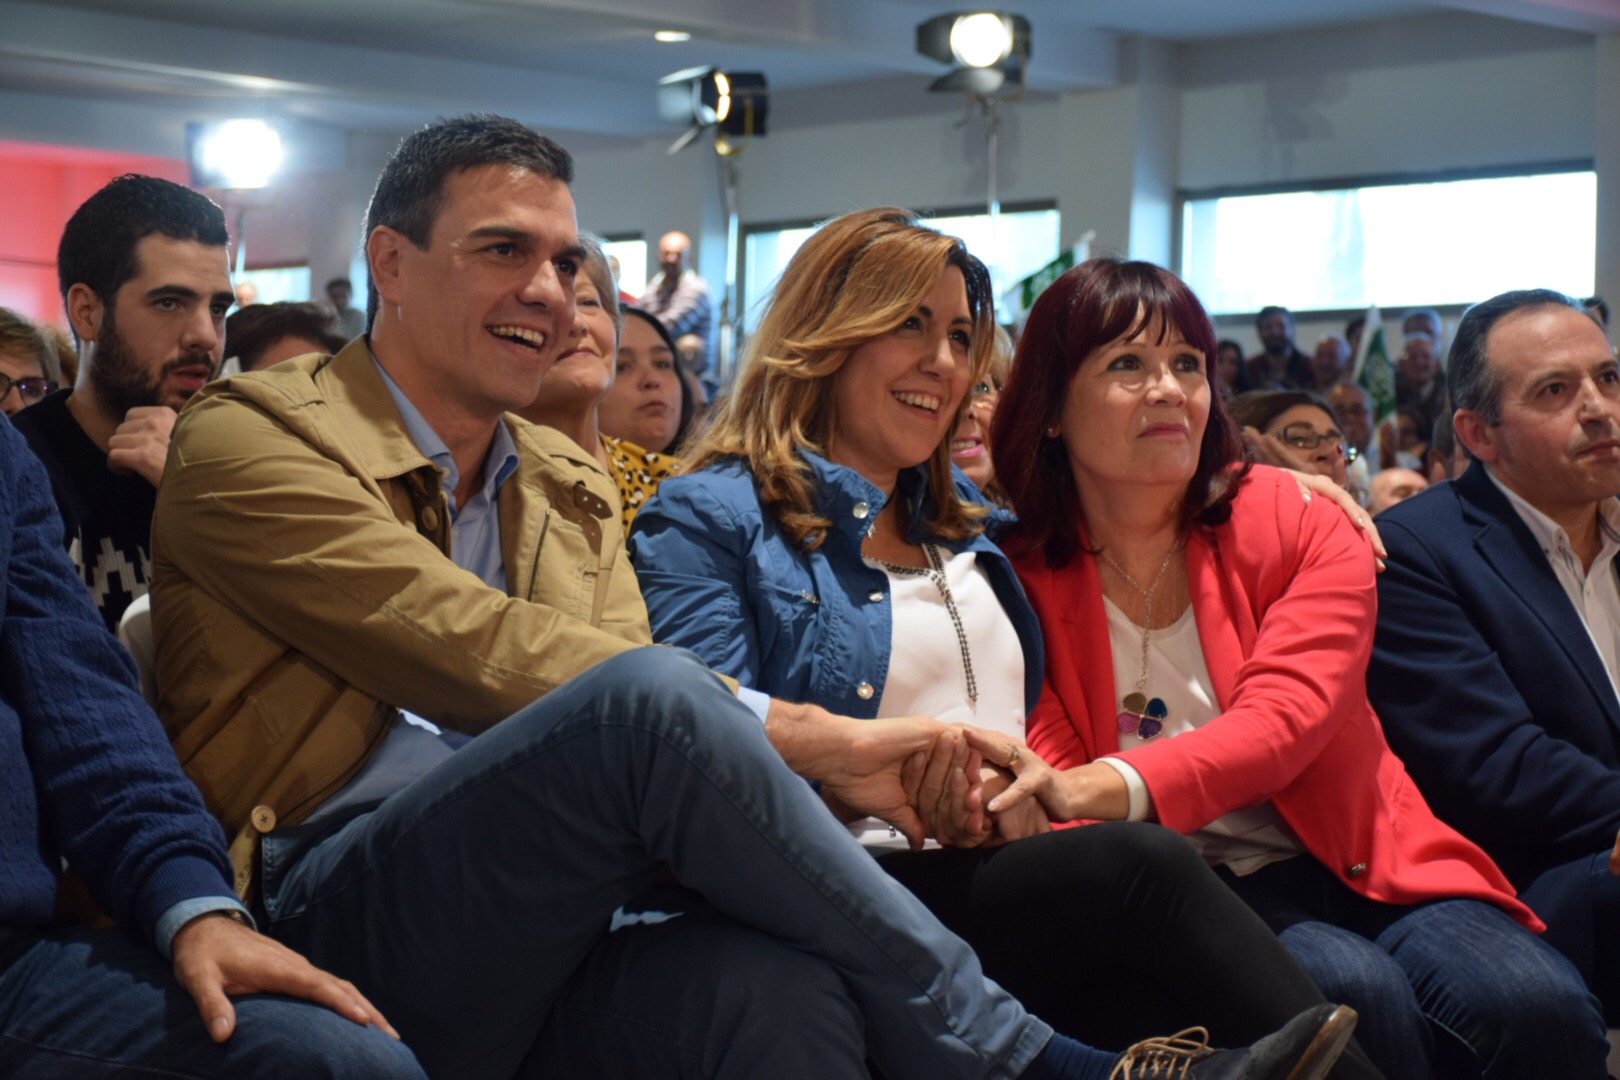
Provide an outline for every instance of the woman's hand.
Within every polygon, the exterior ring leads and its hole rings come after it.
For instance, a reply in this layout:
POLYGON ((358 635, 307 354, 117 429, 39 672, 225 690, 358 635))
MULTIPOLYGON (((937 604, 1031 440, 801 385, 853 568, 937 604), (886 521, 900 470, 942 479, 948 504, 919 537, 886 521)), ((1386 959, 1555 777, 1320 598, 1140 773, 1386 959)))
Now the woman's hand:
POLYGON ((983 763, 979 751, 970 746, 960 728, 950 728, 940 733, 923 762, 915 756, 902 768, 902 781, 927 834, 943 845, 968 848, 980 846, 994 835, 994 825, 984 810, 985 798, 982 785, 983 763))
POLYGON ((1303 463, 1284 442, 1276 437, 1264 434, 1252 426, 1243 426, 1240 432, 1250 458, 1257 462, 1298 472, 1302 469, 1303 463))
POLYGON ((981 752, 987 760, 1013 772, 1017 778, 1006 790, 989 801, 986 808, 993 814, 999 815, 1031 801, 1039 803, 1050 821, 1095 820, 1124 820, 1129 814, 1129 797, 1124 778, 1110 766, 1095 762, 1069 770, 1055 770, 1025 745, 998 733, 968 727, 966 734, 968 743, 981 752))
POLYGON ((1373 547, 1378 569, 1382 571, 1388 554, 1378 530, 1371 517, 1346 488, 1323 476, 1289 470, 1300 489, 1302 497, 1308 502, 1315 495, 1323 495, 1335 503, 1356 526, 1362 530, 1373 547))
MULTIPOLYGON (((1045 810, 1036 799, 1027 799, 1018 805, 992 816, 995 833, 990 843, 999 844, 1051 831, 1051 824, 1045 810)), ((981 772, 984 799, 987 804, 1011 786, 1016 778, 1010 771, 987 763, 981 772)))

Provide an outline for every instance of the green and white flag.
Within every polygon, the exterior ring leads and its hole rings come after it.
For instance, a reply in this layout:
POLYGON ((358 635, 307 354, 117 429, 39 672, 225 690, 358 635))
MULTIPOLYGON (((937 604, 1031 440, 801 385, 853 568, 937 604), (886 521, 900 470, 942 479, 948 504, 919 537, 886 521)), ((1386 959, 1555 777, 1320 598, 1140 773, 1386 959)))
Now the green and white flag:
POLYGON ((1366 389, 1372 400, 1372 419, 1377 420, 1392 413, 1396 405, 1394 364, 1388 352, 1379 309, 1376 304, 1368 309, 1352 371, 1352 381, 1366 389))

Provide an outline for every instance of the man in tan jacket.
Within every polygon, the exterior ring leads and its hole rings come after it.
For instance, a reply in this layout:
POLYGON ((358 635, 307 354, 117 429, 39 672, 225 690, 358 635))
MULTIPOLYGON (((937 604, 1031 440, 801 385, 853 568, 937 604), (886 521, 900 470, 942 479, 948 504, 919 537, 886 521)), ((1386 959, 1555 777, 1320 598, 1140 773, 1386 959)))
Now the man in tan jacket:
POLYGON ((855 847, 803 778, 922 839, 899 776, 901 762, 933 745, 939 726, 925 719, 861 722, 737 692, 681 651, 650 647, 645 611, 624 554, 612 481, 565 436, 515 419, 574 328, 572 279, 580 257, 565 150, 510 120, 472 117, 438 123, 406 139, 382 174, 367 218, 373 330, 334 357, 310 356, 210 387, 181 416, 154 525, 154 608, 161 710, 182 761, 232 838, 239 886, 276 936, 365 988, 436 1076, 589 1075, 835 1076, 862 1075, 867 1054, 892 1078, 1039 1075, 1051 1031, 981 975, 974 955, 855 847), (684 886, 662 915, 614 913, 668 872, 684 886))

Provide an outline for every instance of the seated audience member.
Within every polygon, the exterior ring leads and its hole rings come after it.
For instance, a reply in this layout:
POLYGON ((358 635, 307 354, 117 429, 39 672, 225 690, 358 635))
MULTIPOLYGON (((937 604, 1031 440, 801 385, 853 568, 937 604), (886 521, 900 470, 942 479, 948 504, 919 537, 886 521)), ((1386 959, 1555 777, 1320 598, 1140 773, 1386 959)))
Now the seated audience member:
POLYGON ((1437 355, 1441 353, 1445 340, 1443 319, 1434 308, 1414 308, 1403 313, 1402 322, 1403 337, 1409 337, 1416 333, 1423 333, 1428 335, 1434 344, 1437 355))
POLYGON ((366 333, 366 313, 352 306, 353 286, 349 278, 339 277, 327 282, 325 288, 328 306, 338 325, 338 331, 344 338, 345 342, 366 333))
POLYGON ((643 295, 633 304, 658 319, 672 341, 693 333, 702 340, 706 367, 712 367, 711 359, 716 345, 713 306, 708 285, 690 264, 691 240, 684 232, 672 231, 660 238, 657 255, 660 270, 648 283, 643 295))
POLYGON ((1397 406, 1394 415, 1379 427, 1379 465, 1381 469, 1404 468, 1416 470, 1423 468, 1428 459, 1429 444, 1432 440, 1432 423, 1428 412, 1422 408, 1406 405, 1397 406))
POLYGON ((1324 396, 1332 408, 1337 425, 1344 434, 1346 453, 1350 460, 1347 472, 1349 485, 1352 491, 1364 493, 1368 490, 1371 472, 1375 471, 1376 455, 1369 453, 1373 436, 1373 406, 1371 396, 1365 388, 1356 383, 1345 381, 1332 386, 1324 396))
POLYGON ((333 354, 350 339, 340 333, 331 315, 320 304, 280 302, 240 308, 230 314, 226 320, 225 337, 232 355, 226 363, 228 375, 266 368, 296 356, 312 353, 333 354))
POLYGON ((47 340, 39 328, 23 316, 6 308, 0 308, 0 392, 0 412, 12 416, 41 400, 59 386, 52 372, 56 366, 53 346, 47 340))
POLYGON ((126 174, 110 182, 76 210, 65 227, 58 251, 59 285, 79 352, 80 366, 73 388, 50 395, 17 417, 17 427, 46 466, 64 526, 64 541, 109 628, 115 628, 127 605, 147 591, 151 578, 149 541, 156 490, 162 482, 175 412, 215 375, 223 352, 225 315, 233 303, 226 248, 228 238, 222 210, 203 196, 164 179, 126 174))
POLYGON ((1219 388, 1228 395, 1244 393, 1249 389, 1245 357, 1241 344, 1229 339, 1222 339, 1218 344, 1216 374, 1219 388))
POLYGON ((989 433, 1000 391, 1009 371, 1013 348, 1011 338, 1000 325, 994 327, 994 347, 987 372, 970 386, 967 405, 961 412, 950 442, 951 462, 967 476, 987 499, 997 505, 1003 505, 1003 495, 995 482, 993 462, 990 456, 989 433))
POLYGON ((1297 389, 1305 385, 1310 376, 1311 358, 1297 347, 1294 342, 1295 326, 1293 318, 1288 309, 1278 306, 1267 306, 1258 313, 1255 326, 1263 347, 1262 352, 1249 359, 1247 366, 1249 389, 1297 389))
POLYGON ((677 454, 691 430, 694 404, 689 385, 680 377, 678 356, 673 339, 658 320, 638 307, 623 308, 614 383, 598 407, 598 421, 603 433, 629 443, 649 454, 677 454))
MULTIPOLYGON (((734 394, 692 456, 690 472, 666 481, 639 516, 632 552, 657 641, 690 649, 716 670, 764 692, 866 719, 921 714, 981 727, 1018 741, 1041 688, 1040 634, 1005 557, 983 533, 989 515, 974 489, 952 478, 951 431, 965 393, 988 374, 996 350, 988 273, 958 240, 921 226, 906 210, 876 209, 833 219, 808 239, 786 267, 763 316, 734 394)), ((1178 836, 1156 827, 1128 823, 1052 832, 1038 804, 994 820, 975 810, 936 834, 962 850, 914 852, 886 823, 828 805, 878 860, 972 946, 993 978, 1060 1026, 1090 1039, 1133 1038, 1199 1021, 1224 1041, 1248 1042, 1322 999, 1271 933, 1229 893, 1178 836)), ((937 769, 967 753, 953 734, 933 754, 937 769)), ((984 797, 1004 789, 1011 774, 986 768, 984 797)))
POLYGON ((1353 365, 1358 354, 1366 320, 1364 316, 1355 316, 1347 322, 1344 335, 1350 351, 1353 365))
POLYGON ((1620 368, 1601 328, 1572 300, 1553 291, 1505 293, 1467 310, 1457 328, 1450 361, 1456 437, 1476 461, 1465 473, 1390 510, 1381 518, 1391 555, 1378 583, 1378 624, 1368 682, 1389 738, 1440 815, 1487 850, 1548 925, 1548 940, 1573 960, 1602 999, 1611 1023, 1620 1023, 1620 751, 1620 598, 1613 561, 1620 546, 1620 368))
POLYGON ((1456 479, 1467 469, 1471 460, 1465 448, 1456 440, 1451 413, 1443 413, 1436 425, 1433 438, 1430 442, 1425 464, 1428 482, 1432 485, 1447 479, 1456 479))
POLYGON ((61 527, 42 468, 7 422, 0 421, 0 864, 0 1072, 10 1080, 149 1076, 237 1078, 336 1077, 370 1080, 423 1076, 382 1016, 357 991, 252 930, 235 894, 223 836, 176 762, 155 716, 137 691, 132 664, 103 624, 60 545, 61 527), (118 928, 75 928, 52 915, 65 858, 118 928))
POLYGON ((1336 334, 1328 334, 1318 342, 1309 367, 1310 380, 1307 388, 1323 395, 1333 386, 1348 377, 1352 358, 1349 345, 1344 338, 1336 334))
MULTIPOLYGON (((1266 920, 1327 995, 1359 1009, 1361 1044, 1390 1076, 1418 1077, 1462 1067, 1490 1077, 1604 1077, 1607 1045, 1597 1006, 1567 960, 1530 931, 1540 924, 1482 850, 1436 818, 1388 745, 1365 694, 1375 612, 1373 555, 1339 512, 1318 500, 1302 505, 1291 481, 1265 466, 1242 467, 1239 433, 1206 379, 1214 331, 1198 299, 1173 274, 1148 264, 1095 259, 1066 273, 1034 304, 992 437, 998 474, 1020 518, 1007 545, 1046 635, 1048 685, 1029 722, 1029 749, 1006 746, 1006 736, 969 736, 992 764, 1011 764, 1018 781, 986 805, 995 814, 1036 796, 1054 820, 1153 820, 1190 836, 1222 878, 1266 920)), ((1460 706, 1448 664, 1445 682, 1407 700, 1443 703, 1459 732, 1474 725, 1473 710, 1460 706)), ((1460 769, 1479 759, 1460 744, 1450 751, 1460 769)), ((1414 614, 1408 624, 1432 635, 1433 621, 1414 614)))
POLYGON ((1346 442, 1330 406, 1314 394, 1303 391, 1257 391, 1234 398, 1230 402, 1231 416, 1236 423, 1251 457, 1265 463, 1326 477, 1342 487, 1348 487, 1346 442))
POLYGON ((562 431, 614 478, 624 529, 627 533, 639 508, 656 490, 658 483, 676 470, 679 460, 669 455, 648 453, 631 444, 600 432, 597 407, 614 384, 622 317, 610 268, 596 239, 582 234, 579 241, 584 252, 579 273, 574 278, 576 317, 563 352, 542 378, 539 393, 532 404, 518 412, 527 420, 562 431))
POLYGON ((1408 468, 1397 467, 1382 470, 1373 477, 1369 488, 1368 505, 1369 512, 1376 515, 1426 489, 1430 484, 1422 473, 1408 468))
POLYGON ((249 281, 241 281, 234 286, 233 293, 236 307, 246 307, 256 305, 258 301, 258 292, 255 284, 249 281))
POLYGON ((1406 336, 1401 353, 1396 360, 1396 407, 1420 410, 1427 416, 1431 425, 1444 409, 1446 398, 1446 377, 1440 366, 1437 341, 1435 336, 1423 331, 1416 331, 1406 336))
MULTIPOLYGON (((888 1078, 1103 1077, 1114 1059, 1057 1034, 985 977, 971 951, 852 845, 817 795, 888 821, 920 845, 923 831, 901 768, 937 743, 943 726, 921 716, 868 723, 744 692, 676 649, 655 649, 620 536, 611 482, 567 436, 508 414, 531 403, 573 325, 580 258, 567 151, 512 120, 481 115, 440 121, 406 138, 384 168, 368 210, 366 248, 377 301, 368 339, 208 386, 181 416, 154 526, 157 687, 177 752, 230 836, 240 884, 263 912, 271 934, 357 983, 388 1012, 431 1075, 668 1076, 676 1046, 684 1068, 708 1077, 859 1077, 869 1056, 888 1078), (681 917, 614 913, 670 872, 683 886, 681 917)), ((1323 1005, 1251 1051, 1204 1058, 1189 1076, 1285 1077, 1330 1019, 1323 1005)))

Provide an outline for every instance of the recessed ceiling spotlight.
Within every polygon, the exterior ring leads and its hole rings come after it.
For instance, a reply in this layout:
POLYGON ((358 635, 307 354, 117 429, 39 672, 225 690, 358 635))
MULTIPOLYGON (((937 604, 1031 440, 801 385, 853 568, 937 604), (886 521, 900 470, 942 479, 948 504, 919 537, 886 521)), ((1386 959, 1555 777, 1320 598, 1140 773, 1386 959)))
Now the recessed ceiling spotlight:
POLYGON ((689 32, 674 30, 659 30, 654 33, 655 40, 662 43, 675 43, 688 41, 692 36, 689 32))

